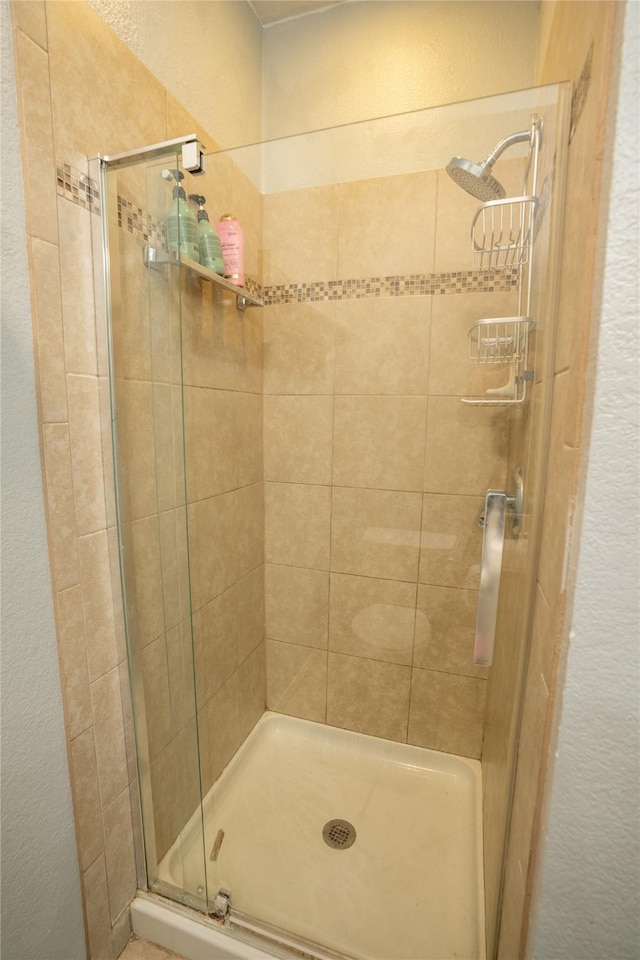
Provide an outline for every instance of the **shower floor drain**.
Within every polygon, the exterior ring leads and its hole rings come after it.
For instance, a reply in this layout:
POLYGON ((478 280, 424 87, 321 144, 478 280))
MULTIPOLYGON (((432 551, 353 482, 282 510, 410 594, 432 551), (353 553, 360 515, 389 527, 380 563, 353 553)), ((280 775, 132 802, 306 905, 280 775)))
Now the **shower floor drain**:
POLYGON ((329 847, 340 849, 345 849, 353 845, 356 839, 356 831, 353 825, 346 820, 338 819, 334 819, 327 822, 323 828, 322 835, 325 842, 329 847))

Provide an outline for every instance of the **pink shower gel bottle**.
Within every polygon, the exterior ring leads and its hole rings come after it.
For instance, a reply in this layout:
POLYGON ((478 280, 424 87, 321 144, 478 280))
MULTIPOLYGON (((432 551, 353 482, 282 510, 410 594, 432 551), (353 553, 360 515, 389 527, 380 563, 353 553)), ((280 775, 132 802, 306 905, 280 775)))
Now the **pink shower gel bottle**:
POLYGON ((243 233, 239 223, 231 214, 225 214, 220 219, 217 230, 221 244, 225 269, 225 277, 239 286, 244 286, 245 282, 244 265, 244 244, 243 233))

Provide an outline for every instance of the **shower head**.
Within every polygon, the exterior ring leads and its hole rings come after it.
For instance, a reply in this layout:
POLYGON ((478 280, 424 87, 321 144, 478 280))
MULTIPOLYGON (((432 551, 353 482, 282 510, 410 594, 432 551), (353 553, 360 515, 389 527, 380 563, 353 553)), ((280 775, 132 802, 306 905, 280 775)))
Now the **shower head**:
POLYGON ((459 157, 453 157, 445 169, 454 182, 467 192, 482 202, 504 198, 506 194, 505 189, 499 181, 491 175, 490 168, 459 157))
POLYGON ((482 202, 501 199, 507 195, 503 186, 491 173, 493 165, 501 154, 509 147, 516 143, 527 141, 533 143, 533 133, 536 128, 534 125, 531 130, 518 132, 503 139, 481 165, 460 157, 453 157, 446 168, 448 175, 464 190, 482 202))

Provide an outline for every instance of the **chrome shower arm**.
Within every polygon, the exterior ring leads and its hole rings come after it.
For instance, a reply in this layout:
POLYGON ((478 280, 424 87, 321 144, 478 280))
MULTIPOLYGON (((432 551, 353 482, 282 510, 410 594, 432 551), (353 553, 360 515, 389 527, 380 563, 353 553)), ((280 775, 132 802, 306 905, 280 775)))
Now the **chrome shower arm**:
POLYGON ((506 149, 516 143, 530 141, 532 135, 530 130, 515 133, 501 140, 488 157, 482 164, 483 169, 490 169, 496 161, 506 149))

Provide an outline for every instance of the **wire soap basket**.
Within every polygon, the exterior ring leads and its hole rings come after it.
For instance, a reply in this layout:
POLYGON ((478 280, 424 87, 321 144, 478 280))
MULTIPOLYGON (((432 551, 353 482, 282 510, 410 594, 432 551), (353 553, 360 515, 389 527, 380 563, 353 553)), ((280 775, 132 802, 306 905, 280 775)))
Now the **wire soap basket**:
POLYGON ((534 233, 535 212, 538 200, 536 196, 523 196, 489 201, 481 205, 472 220, 471 235, 474 266, 478 268, 498 270, 518 267, 528 262, 534 233))
POLYGON ((530 330, 533 324, 532 318, 526 317, 480 319, 474 323, 468 332, 469 358, 472 362, 487 364, 503 364, 520 362, 526 358, 530 330))

